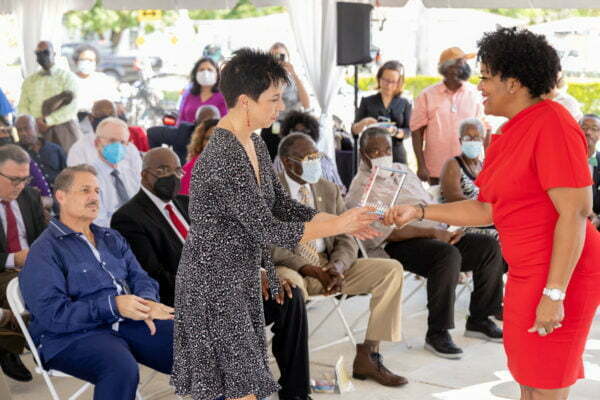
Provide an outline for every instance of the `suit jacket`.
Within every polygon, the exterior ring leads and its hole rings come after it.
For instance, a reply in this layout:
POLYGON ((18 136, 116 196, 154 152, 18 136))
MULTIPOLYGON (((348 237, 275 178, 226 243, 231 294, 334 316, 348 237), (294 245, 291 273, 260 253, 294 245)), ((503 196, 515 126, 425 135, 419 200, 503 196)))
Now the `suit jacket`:
MULTIPOLYGON (((45 229, 47 224, 44 215, 43 206, 41 200, 40 191, 29 187, 25 187, 17 199, 17 202, 23 218, 27 236, 27 241, 30 246, 40 235, 45 229)), ((5 228, 0 220, 0 272, 4 271, 9 253, 7 251, 7 239, 5 233, 5 228)))
POLYGON ((593 210, 595 214, 600 214, 600 191, 599 193, 600 185, 600 152, 596 153, 596 157, 598 161, 599 166, 593 168, 593 183, 592 187, 593 191, 593 210))
MULTIPOLYGON (((114 213, 111 220, 111 227, 121 233, 128 242, 135 256, 144 270, 159 283, 159 294, 162 303, 172 306, 174 302, 175 279, 182 251, 183 244, 160 211, 148 196, 141 189, 137 194, 114 213)), ((188 205, 189 201, 188 196, 179 195, 172 201, 189 225, 188 205)))
MULTIPOLYGON (((310 185, 314 200, 315 207, 317 211, 338 215, 346 211, 346 207, 341 195, 338 186, 321 178, 317 183, 310 185)), ((344 264, 346 269, 350 268, 352 264, 356 261, 358 253, 358 247, 354 239, 344 234, 333 237, 325 238, 326 252, 330 262, 340 261, 344 264)), ((273 261, 276 266, 285 266, 294 270, 298 270, 307 264, 306 260, 302 257, 284 248, 275 247, 273 250, 273 261)), ((278 175, 284 189, 291 193, 284 174, 278 175)))

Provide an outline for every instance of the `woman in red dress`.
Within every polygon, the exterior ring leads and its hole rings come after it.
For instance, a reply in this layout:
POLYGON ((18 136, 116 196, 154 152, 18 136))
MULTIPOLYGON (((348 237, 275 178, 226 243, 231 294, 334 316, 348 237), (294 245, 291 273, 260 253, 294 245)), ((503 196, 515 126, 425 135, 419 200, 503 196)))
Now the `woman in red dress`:
POLYGON ((496 135, 487 151, 483 169, 476 182, 480 189, 479 199, 431 206, 411 205, 394 207, 384 217, 385 223, 401 225, 413 219, 425 218, 459 226, 484 226, 494 224, 499 232, 504 256, 509 265, 504 307, 504 343, 510 371, 521 387, 521 400, 562 400, 568 398, 569 388, 579 379, 584 377, 582 355, 593 318, 600 301, 600 235, 586 218, 592 213, 591 178, 587 162, 586 141, 583 133, 565 108, 550 100, 542 100, 542 96, 554 88, 560 65, 559 57, 543 36, 512 28, 503 28, 488 34, 478 43, 482 77, 479 87, 485 99, 485 113, 509 118, 500 135, 496 135))

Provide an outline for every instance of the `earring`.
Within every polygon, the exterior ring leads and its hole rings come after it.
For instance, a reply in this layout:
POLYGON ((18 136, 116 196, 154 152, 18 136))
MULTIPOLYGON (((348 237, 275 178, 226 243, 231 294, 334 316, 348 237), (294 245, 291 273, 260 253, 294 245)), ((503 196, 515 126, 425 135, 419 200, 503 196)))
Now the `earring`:
POLYGON ((248 108, 246 108, 246 119, 248 129, 250 127, 250 123, 249 112, 248 108))

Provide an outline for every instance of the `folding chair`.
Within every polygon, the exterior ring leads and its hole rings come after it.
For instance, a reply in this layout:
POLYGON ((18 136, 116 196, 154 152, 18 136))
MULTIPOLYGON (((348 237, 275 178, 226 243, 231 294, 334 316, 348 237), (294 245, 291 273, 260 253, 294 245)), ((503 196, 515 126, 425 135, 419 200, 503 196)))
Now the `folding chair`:
MULTIPOLYGON (((40 357, 34 342, 31 337, 23 317, 29 314, 26 308, 20 291, 18 278, 14 278, 9 283, 7 287, 6 294, 9 305, 25 338, 34 360, 36 364, 35 372, 42 376, 53 400, 61 400, 50 378, 52 377, 75 378, 72 376, 56 370, 46 370, 42 365, 40 357)), ((77 399, 89 389, 93 385, 88 382, 83 385, 74 393, 67 400, 73 400, 77 399)), ((151 382, 157 373, 156 371, 153 371, 145 382, 139 386, 136 395, 136 400, 144 400, 140 393, 140 391, 151 382)), ((160 391, 150 396, 153 397, 163 393, 165 391, 160 391)))

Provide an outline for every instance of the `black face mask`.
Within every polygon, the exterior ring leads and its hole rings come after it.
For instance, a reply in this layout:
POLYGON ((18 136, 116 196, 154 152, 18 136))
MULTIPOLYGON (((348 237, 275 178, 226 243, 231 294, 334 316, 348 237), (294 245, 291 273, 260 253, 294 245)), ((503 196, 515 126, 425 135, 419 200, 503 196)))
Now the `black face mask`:
POLYGON ((471 68, 469 64, 465 63, 461 68, 458 74, 458 78, 463 81, 467 81, 470 78, 471 74, 471 68))
POLYGON ((97 118, 95 118, 90 115, 89 119, 95 133, 97 126, 105 119, 109 117, 107 116, 97 118))
POLYGON ((39 53, 36 53, 36 59, 38 63, 41 67, 45 69, 49 69, 52 65, 52 61, 49 53, 43 52, 39 53))
POLYGON ((153 190, 154 194, 162 200, 166 202, 173 200, 180 190, 181 183, 181 179, 173 175, 157 178, 153 186, 153 190))

